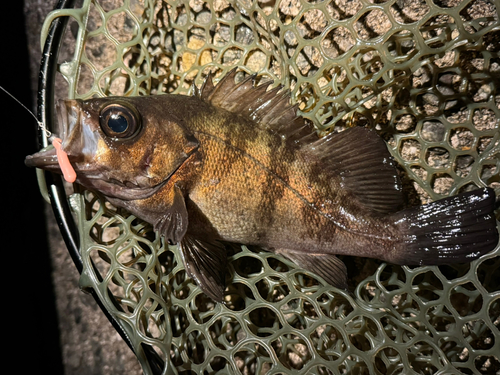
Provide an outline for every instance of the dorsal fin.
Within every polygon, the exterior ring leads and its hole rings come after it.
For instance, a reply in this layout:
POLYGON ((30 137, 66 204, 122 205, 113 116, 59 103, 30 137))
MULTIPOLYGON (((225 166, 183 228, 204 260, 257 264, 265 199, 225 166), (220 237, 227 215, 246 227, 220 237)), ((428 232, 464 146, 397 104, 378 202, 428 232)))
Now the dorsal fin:
POLYGON ((240 115, 277 133, 290 143, 297 146, 310 134, 314 133, 313 126, 297 115, 298 105, 290 105, 290 90, 284 90, 281 85, 269 90, 268 89, 272 82, 266 81, 255 87, 256 75, 250 75, 238 83, 234 83, 237 72, 236 68, 231 71, 214 86, 212 75, 208 75, 200 90, 195 90, 195 94, 204 101, 214 106, 240 115))
POLYGON ((377 135, 375 131, 360 127, 355 127, 339 133, 331 133, 315 141, 303 146, 301 150, 312 163, 316 163, 322 172, 340 180, 341 187, 352 191, 357 200, 365 206, 375 211, 383 213, 392 213, 402 208, 403 202, 402 188, 394 161, 383 139, 377 135))
POLYGON ((297 115, 298 106, 290 104, 290 90, 282 90, 282 85, 268 90, 272 82, 266 81, 255 87, 256 75, 250 75, 238 83, 234 81, 238 70, 233 69, 215 86, 210 75, 206 79, 200 90, 195 90, 195 94, 204 101, 214 106, 241 115, 279 135, 298 152, 301 152, 328 177, 340 179, 342 187, 350 190, 359 201, 369 209, 383 213, 390 213, 402 208, 403 200, 400 183, 394 163, 385 143, 375 132, 361 127, 352 128, 340 133, 333 133, 318 139, 313 126, 297 115))

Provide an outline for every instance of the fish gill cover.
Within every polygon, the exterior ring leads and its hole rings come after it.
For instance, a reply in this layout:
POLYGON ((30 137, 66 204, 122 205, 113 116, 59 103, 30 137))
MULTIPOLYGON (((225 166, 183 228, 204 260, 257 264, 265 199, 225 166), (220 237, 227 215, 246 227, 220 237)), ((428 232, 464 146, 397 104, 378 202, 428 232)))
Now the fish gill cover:
MULTIPOLYGON (((86 99, 94 96, 158 94, 162 92, 188 94, 193 83, 200 85, 208 72, 214 74, 216 82, 237 65, 243 73, 257 73, 291 90, 293 102, 298 103, 302 115, 314 123, 321 134, 358 125, 374 129, 385 139, 401 170, 409 205, 419 204, 487 185, 500 194, 500 96, 498 92, 500 72, 500 31, 497 2, 480 0, 298 1, 197 1, 84 0, 80 9, 49 14, 46 23, 64 14, 72 16, 61 54, 59 72, 69 85, 64 97, 86 99)), ((332 287, 313 274, 298 268, 280 256, 253 248, 234 246, 229 259, 225 304, 215 304, 188 278, 176 248, 165 244, 149 225, 106 202, 102 197, 78 187, 70 199, 78 222, 84 268, 81 287, 94 289, 110 313, 126 328, 145 373, 153 371, 143 348, 150 347, 158 354, 165 373, 193 374, 238 373, 380 374, 437 373, 493 374, 500 370, 500 248, 469 264, 429 267, 401 267, 366 259, 345 259, 349 270, 351 294, 332 287)))

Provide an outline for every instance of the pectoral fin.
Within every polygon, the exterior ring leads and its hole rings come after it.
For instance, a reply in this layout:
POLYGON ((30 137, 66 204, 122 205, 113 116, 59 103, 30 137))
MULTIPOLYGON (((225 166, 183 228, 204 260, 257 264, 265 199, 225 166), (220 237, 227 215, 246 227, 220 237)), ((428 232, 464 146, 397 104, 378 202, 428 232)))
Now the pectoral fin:
POLYGON ((321 277, 331 285, 341 289, 347 290, 347 270, 344 263, 334 255, 329 254, 313 253, 300 252, 280 249, 275 252, 281 254, 303 268, 316 274, 321 277))
POLYGON ((181 241, 187 231, 188 225, 188 215, 185 203, 185 199, 180 189, 176 186, 174 186, 171 191, 171 197, 167 200, 172 203, 163 216, 154 224, 154 229, 163 235, 168 240, 175 244, 181 241))
POLYGON ((225 274, 227 262, 226 250, 222 244, 215 242, 211 243, 198 240, 186 234, 180 243, 180 248, 187 274, 195 281, 205 294, 217 302, 222 302, 224 294, 225 284, 225 274))

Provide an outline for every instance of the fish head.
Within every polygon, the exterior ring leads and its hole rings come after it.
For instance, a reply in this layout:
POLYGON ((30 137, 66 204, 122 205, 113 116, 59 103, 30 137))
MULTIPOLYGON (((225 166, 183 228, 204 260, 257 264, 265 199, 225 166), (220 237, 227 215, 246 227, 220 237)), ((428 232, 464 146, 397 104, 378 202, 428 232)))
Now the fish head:
MULTIPOLYGON (((62 140, 62 149, 67 155, 77 175, 76 182, 90 189, 99 191, 105 195, 123 200, 142 199, 153 194, 166 183, 175 172, 198 147, 198 142, 173 112, 168 109, 168 96, 163 98, 153 97, 114 97, 85 100, 62 100, 57 103, 58 132, 62 140)), ((56 152, 53 148, 30 155, 26 159, 25 164, 61 174, 56 152)))

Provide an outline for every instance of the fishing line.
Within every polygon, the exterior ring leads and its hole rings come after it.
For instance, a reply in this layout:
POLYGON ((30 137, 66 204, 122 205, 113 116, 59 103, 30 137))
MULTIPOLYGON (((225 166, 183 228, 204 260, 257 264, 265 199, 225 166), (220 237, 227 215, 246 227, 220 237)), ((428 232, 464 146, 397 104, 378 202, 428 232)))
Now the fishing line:
POLYGON ((3 91, 24 108, 34 118, 37 123, 39 127, 45 134, 49 142, 51 142, 56 150, 57 159, 62 173, 66 181, 71 183, 75 182, 77 176, 75 171, 69 160, 67 153, 62 149, 62 140, 55 134, 49 131, 42 122, 38 120, 34 113, 29 109, 21 102, 14 96, 4 88, 1 85, 0 88, 3 91))
POLYGON ((49 141, 52 142, 53 138, 57 135, 51 133, 45 126, 42 122, 38 120, 34 113, 29 109, 21 102, 14 96, 11 93, 1 86, 0 85, 0 89, 6 93, 8 95, 26 110, 35 120, 40 128, 45 134, 49 141))

